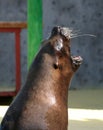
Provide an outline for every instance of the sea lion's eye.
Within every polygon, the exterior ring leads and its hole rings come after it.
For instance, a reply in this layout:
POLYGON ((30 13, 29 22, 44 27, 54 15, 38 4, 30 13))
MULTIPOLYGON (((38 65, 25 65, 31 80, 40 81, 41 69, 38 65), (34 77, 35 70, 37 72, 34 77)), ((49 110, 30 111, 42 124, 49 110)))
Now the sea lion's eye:
POLYGON ((60 51, 63 47, 63 41, 64 40, 60 39, 56 42, 55 41, 55 45, 54 48, 58 51, 60 51))

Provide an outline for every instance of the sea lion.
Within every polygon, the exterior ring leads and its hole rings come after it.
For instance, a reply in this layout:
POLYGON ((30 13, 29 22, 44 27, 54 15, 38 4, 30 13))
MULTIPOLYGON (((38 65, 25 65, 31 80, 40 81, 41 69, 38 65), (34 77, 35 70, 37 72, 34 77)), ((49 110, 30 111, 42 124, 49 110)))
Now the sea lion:
POLYGON ((1 130, 67 130, 68 120, 68 108, 67 104, 68 96, 68 87, 72 78, 72 77, 76 71, 79 67, 82 61, 82 59, 80 56, 76 57, 77 56, 71 56, 70 47, 70 32, 68 28, 61 27, 57 26, 52 29, 51 36, 46 40, 43 43, 30 68, 25 85, 21 89, 19 93, 17 95, 15 99, 11 104, 4 117, 1 123, 1 130))

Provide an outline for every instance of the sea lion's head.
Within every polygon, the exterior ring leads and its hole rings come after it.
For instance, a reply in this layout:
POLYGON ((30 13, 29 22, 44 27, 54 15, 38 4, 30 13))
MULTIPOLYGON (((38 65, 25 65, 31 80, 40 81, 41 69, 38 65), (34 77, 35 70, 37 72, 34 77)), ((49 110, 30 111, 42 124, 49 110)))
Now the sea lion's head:
POLYGON ((45 75, 47 74, 48 75, 50 74, 52 78, 56 79, 58 75, 58 79, 60 77, 63 79, 67 80, 71 79, 71 78, 76 71, 78 69, 82 62, 82 58, 79 56, 72 56, 71 53, 70 34, 71 36, 69 28, 61 27, 57 26, 52 29, 50 37, 46 40, 44 41, 38 54, 36 58, 36 65, 38 69, 39 67, 41 71, 42 69, 42 74, 45 75))
POLYGON ((71 70, 71 72, 75 72, 80 66, 82 62, 82 60, 81 56, 72 56, 71 53, 71 48, 70 48, 71 46, 70 41, 72 33, 72 29, 71 31, 69 28, 57 26, 58 27, 54 27, 51 32, 50 41, 51 41, 55 51, 57 61, 56 62, 54 65, 55 69, 63 69, 63 68, 68 66, 69 70, 71 70))

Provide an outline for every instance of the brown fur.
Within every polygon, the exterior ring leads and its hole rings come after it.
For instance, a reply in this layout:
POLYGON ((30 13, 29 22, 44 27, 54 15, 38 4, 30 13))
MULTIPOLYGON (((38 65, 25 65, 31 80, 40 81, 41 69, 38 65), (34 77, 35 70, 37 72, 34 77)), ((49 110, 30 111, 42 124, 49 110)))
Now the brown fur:
POLYGON ((41 48, 33 62, 28 74, 27 80, 24 86, 20 91, 15 99, 10 106, 1 124, 1 130, 67 130, 68 120, 67 106, 68 92, 68 87, 70 83, 72 77, 76 70, 79 68, 80 64, 77 65, 73 64, 73 59, 71 58, 70 49, 70 39, 66 38, 66 36, 62 34, 60 34, 60 29, 59 31, 58 26, 54 31, 55 33, 52 32, 52 34, 50 38, 44 42, 41 48), (57 49, 62 45, 61 48, 57 49), (59 43, 61 42, 62 44, 59 43))

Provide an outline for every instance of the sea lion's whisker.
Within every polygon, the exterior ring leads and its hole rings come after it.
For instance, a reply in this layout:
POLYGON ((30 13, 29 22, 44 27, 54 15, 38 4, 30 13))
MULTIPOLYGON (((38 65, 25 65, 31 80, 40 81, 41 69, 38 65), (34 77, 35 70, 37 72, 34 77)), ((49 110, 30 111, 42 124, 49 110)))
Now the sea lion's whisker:
POLYGON ((96 35, 90 34, 71 34, 70 37, 70 39, 80 37, 85 36, 96 37, 96 35))
POLYGON ((96 35, 90 34, 89 33, 81 34, 80 30, 77 30, 70 29, 66 30, 63 34, 71 39, 84 36, 96 37, 96 35))

